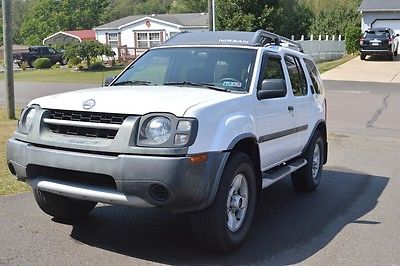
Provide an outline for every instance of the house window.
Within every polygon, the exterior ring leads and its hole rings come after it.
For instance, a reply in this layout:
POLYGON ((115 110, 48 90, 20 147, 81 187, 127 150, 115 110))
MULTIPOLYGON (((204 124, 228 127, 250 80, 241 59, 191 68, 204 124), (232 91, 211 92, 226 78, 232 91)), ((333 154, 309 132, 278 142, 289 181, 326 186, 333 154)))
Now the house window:
POLYGON ((160 32, 138 32, 137 35, 137 47, 142 48, 149 48, 154 47, 160 44, 161 42, 160 36, 160 32))
POLYGON ((117 48, 119 46, 118 39, 118 34, 116 33, 109 33, 108 36, 108 45, 112 48, 117 48))

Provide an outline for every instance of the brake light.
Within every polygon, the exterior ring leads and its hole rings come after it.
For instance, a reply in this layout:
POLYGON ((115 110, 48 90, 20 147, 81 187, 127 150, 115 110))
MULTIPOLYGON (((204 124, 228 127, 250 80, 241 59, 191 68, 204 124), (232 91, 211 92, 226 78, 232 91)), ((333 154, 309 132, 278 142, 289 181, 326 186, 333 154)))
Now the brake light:
POLYGON ((360 41, 360 45, 363 45, 364 39, 365 38, 361 38, 360 41))
POLYGON ((388 44, 391 45, 393 44, 393 39, 389 38, 388 40, 388 44))

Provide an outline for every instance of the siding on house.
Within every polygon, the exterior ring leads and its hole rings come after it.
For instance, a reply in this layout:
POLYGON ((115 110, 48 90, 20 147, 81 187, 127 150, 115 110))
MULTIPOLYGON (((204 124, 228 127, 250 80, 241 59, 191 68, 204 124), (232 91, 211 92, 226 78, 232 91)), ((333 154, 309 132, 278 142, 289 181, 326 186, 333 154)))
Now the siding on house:
POLYGON ((93 29, 96 33, 96 38, 99 42, 110 45, 117 56, 120 56, 121 51, 121 47, 136 48, 146 46, 146 41, 142 41, 147 36, 148 42, 147 41, 148 46, 155 45, 164 41, 178 33, 184 31, 208 31, 207 14, 201 13, 194 13, 192 14, 169 14, 161 15, 139 16, 131 16, 114 21, 97 27, 93 29), (157 40, 150 41, 150 35, 157 40))

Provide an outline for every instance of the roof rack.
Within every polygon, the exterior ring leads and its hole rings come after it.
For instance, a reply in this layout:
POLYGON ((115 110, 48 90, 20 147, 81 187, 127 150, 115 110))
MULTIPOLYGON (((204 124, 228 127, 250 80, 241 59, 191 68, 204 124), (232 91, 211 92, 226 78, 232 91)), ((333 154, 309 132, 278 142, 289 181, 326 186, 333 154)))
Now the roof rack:
POLYGON ((191 32, 182 32, 177 34, 163 43, 162 46, 179 45, 224 45, 257 46, 266 47, 264 46, 275 45, 285 47, 301 52, 303 52, 302 46, 298 43, 287 38, 265 30, 259 30, 255 32, 224 31, 191 32))
POLYGON ((254 37, 252 42, 256 45, 267 46, 272 44, 289 48, 294 49, 300 52, 304 52, 302 47, 301 44, 279 35, 265 30, 257 30, 254 37))

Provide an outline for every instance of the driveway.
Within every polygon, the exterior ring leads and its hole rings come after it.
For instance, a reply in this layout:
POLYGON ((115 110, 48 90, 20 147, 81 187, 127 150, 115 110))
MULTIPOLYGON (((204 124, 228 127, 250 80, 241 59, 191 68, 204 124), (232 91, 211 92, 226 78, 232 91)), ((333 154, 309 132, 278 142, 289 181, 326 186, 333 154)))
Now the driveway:
POLYGON ((322 76, 324 80, 337 80, 354 81, 371 82, 394 83, 400 83, 400 56, 396 56, 394 61, 388 61, 379 57, 367 57, 367 60, 363 61, 358 57, 342 65, 323 74, 322 76))

